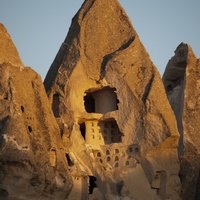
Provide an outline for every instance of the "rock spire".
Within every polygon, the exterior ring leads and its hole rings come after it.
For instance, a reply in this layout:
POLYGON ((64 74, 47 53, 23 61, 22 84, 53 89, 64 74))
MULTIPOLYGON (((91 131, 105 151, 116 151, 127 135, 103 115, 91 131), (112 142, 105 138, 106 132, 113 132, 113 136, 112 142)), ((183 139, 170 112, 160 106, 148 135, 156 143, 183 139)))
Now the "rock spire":
POLYGON ((60 127, 64 145, 69 146, 69 152, 67 159, 74 186, 68 199, 93 199, 153 199, 180 199, 179 161, 177 151, 179 135, 174 114, 167 99, 161 78, 140 40, 129 19, 117 0, 86 0, 73 19, 69 32, 46 76, 44 83, 55 117, 60 127))
POLYGON ((40 76, 29 67, 24 67, 13 43, 10 37, 4 27, 0 24, 0 42, 1 46, 0 53, 0 199, 5 200, 15 199, 16 200, 31 200, 40 199, 44 200, 55 199, 65 199, 72 187, 72 182, 68 170, 68 166, 66 162, 66 147, 64 147, 60 136, 60 131, 53 114, 40 76))
POLYGON ((182 42, 175 51, 175 54, 169 61, 163 76, 163 81, 170 104, 175 113, 180 134, 179 150, 179 154, 181 163, 180 175, 182 184, 182 200, 193 199, 200 199, 200 190, 199 192, 200 184, 199 172, 200 170, 200 154, 199 125, 198 127, 200 115, 199 109, 200 111, 200 91, 199 93, 200 81, 199 73, 200 71, 200 60, 197 59, 190 46, 182 42))

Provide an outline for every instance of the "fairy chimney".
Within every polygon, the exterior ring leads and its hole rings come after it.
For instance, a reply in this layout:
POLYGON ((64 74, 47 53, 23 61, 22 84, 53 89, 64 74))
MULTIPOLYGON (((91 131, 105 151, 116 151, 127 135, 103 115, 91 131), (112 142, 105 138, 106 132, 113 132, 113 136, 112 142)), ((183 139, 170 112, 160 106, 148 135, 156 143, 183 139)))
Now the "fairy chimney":
POLYGON ((60 131, 52 111, 40 76, 29 67, 24 67, 13 43, 2 23, 0 26, 0 42, 1 46, 0 53, 0 136, 0 199, 7 200, 7 199, 24 200, 28 199, 31 200, 39 199, 43 200, 56 199, 64 199, 69 193, 72 187, 72 181, 68 171, 68 165, 66 159, 66 147, 63 146, 60 135, 60 131))
POLYGON ((114 199, 140 199, 144 200, 165 199, 180 199, 179 163, 177 150, 179 137, 174 114, 167 99, 162 81, 160 76, 127 16, 117 0, 86 0, 73 19, 69 32, 47 74, 44 83, 55 117, 60 127, 64 145, 69 146, 69 153, 67 157, 74 186, 67 199, 97 199, 101 200, 114 199))
POLYGON ((183 200, 192 199, 200 199, 200 174, 199 176, 200 168, 200 155, 199 126, 200 110, 199 112, 200 104, 200 78, 199 74, 200 70, 200 60, 197 59, 190 46, 182 42, 175 51, 175 54, 169 61, 163 76, 163 81, 169 101, 174 112, 176 116, 179 131, 180 135, 179 148, 178 146, 181 165, 180 171, 180 175, 182 186, 182 191, 181 195, 183 200))

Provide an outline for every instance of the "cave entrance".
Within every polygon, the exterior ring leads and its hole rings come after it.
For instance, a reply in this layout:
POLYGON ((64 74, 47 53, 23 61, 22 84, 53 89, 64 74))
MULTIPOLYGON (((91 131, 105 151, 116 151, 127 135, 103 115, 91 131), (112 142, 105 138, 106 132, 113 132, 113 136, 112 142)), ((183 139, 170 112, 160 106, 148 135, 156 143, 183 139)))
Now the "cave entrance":
POLYGON ((109 87, 105 87, 101 89, 96 91, 90 91, 90 90, 85 92, 84 101, 85 110, 89 113, 100 113, 105 114, 105 113, 113 111, 118 110, 118 105, 119 101, 117 98, 116 89, 114 88, 109 87))
POLYGON ((97 188, 97 184, 95 183, 97 179, 95 179, 97 178, 93 176, 89 176, 89 187, 88 192, 91 196, 93 193, 94 188, 97 188))

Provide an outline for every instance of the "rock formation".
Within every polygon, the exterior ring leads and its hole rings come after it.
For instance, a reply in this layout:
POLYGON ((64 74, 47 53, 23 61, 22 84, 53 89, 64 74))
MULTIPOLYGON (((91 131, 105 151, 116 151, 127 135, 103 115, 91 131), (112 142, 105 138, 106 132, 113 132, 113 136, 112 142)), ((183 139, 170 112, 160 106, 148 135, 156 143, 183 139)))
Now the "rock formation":
POLYGON ((182 43, 175 49, 175 54, 169 61, 163 76, 163 81, 169 101, 176 116, 178 126, 181 137, 180 136, 179 149, 179 153, 181 164, 180 176, 182 185, 182 200, 194 199, 200 199, 200 181, 199 177, 200 167, 200 145, 199 134, 200 102, 200 94, 199 90, 200 86, 200 60, 196 58, 190 46, 186 44, 182 43))
POLYGON ((16 49, 9 35, 3 25, 0 24, 0 105, 0 194, 0 199, 25 200, 32 200, 39 199, 43 200, 56 199, 65 199, 72 187, 72 181, 68 171, 68 166, 66 162, 66 147, 63 146, 60 135, 60 131, 53 114, 42 82, 40 76, 29 67, 24 67, 16 49))
POLYGON ((117 0, 86 0, 74 18, 68 34, 59 51, 45 79, 44 84, 56 119, 59 125, 64 145, 68 147, 67 161, 74 186, 68 198, 69 200, 90 199, 108 200, 117 199, 136 199, 140 200, 169 199, 176 200, 180 199, 179 160, 177 151, 179 136, 175 117, 166 96, 160 76, 124 11, 117 0))

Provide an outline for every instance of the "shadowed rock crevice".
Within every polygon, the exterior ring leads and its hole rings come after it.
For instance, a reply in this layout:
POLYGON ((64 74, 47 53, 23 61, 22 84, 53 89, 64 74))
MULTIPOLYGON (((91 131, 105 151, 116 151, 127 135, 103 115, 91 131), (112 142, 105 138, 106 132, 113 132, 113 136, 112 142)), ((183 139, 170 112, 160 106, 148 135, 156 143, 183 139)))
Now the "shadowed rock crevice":
POLYGON ((185 79, 186 69, 188 58, 188 45, 183 43, 181 43, 177 48, 175 51, 175 55, 170 59, 167 65, 162 79, 163 79, 164 86, 168 97, 168 99, 175 114, 180 135, 178 151, 180 156, 182 156, 184 147, 183 144, 184 137, 183 132, 182 116, 184 103, 184 99, 185 79))
POLYGON ((108 62, 115 54, 116 53, 120 51, 122 51, 129 47, 133 42, 135 38, 136 37, 131 37, 127 42, 123 44, 120 48, 113 52, 109 54, 104 56, 103 59, 101 66, 101 68, 100 75, 101 73, 100 79, 103 79, 105 75, 106 67, 106 66, 108 62))
POLYGON ((154 75, 153 75, 150 80, 148 84, 146 85, 144 93, 142 97, 142 101, 145 103, 151 88, 152 83, 154 78, 154 75))

